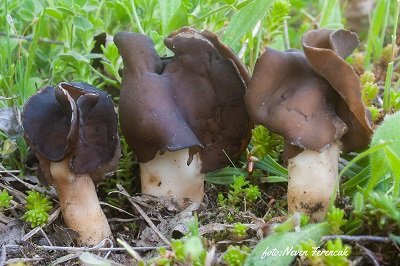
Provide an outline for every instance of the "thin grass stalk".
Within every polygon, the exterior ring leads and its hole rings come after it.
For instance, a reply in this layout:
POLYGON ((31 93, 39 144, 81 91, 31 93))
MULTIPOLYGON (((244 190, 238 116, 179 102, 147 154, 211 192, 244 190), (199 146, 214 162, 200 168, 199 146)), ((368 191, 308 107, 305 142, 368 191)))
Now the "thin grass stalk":
POLYGON ((285 50, 291 49, 290 48, 290 42, 289 38, 288 23, 286 18, 284 21, 283 32, 284 46, 285 50))
POLYGON ((133 16, 133 17, 135 21, 139 31, 141 34, 145 34, 145 33, 142 26, 140 21, 136 10, 136 6, 134 0, 131 0, 130 3, 132 8, 133 16))
POLYGON ((396 45, 397 33, 398 21, 400 10, 400 0, 397 0, 397 3, 394 18, 393 30, 392 39, 392 44, 391 42, 392 48, 392 61, 393 61, 395 57, 396 45))
POLYGON ((374 11, 372 15, 372 20, 370 24, 367 41, 364 62, 364 66, 367 70, 371 70, 372 66, 371 57, 376 58, 381 56, 376 52, 378 43, 383 43, 379 39, 385 36, 379 34, 387 28, 382 26, 387 25, 388 15, 385 16, 388 6, 390 6, 390 0, 378 0, 374 11))
POLYGON ((393 190, 392 194, 393 198, 398 198, 400 193, 400 175, 398 175, 394 174, 394 177, 393 190))
POLYGON ((394 61, 396 46, 396 36, 398 19, 399 15, 400 5, 400 1, 398 0, 397 3, 395 12, 394 17, 394 21, 392 39, 391 46, 392 44, 391 62, 389 62, 387 69, 383 99, 383 108, 386 113, 391 111, 392 108, 391 99, 392 81, 394 61))
POLYGON ((385 82, 385 86, 383 96, 383 108, 385 112, 386 113, 390 112, 391 108, 392 108, 391 99, 391 89, 393 70, 393 66, 394 62, 390 62, 388 65, 387 70, 385 82))
POLYGON ((24 71, 23 84, 25 85, 20 89, 21 95, 20 100, 21 100, 20 104, 22 105, 27 99, 30 95, 28 95, 27 90, 29 90, 28 86, 28 82, 31 72, 32 67, 37 53, 36 52, 38 48, 39 39, 39 35, 43 19, 45 17, 46 9, 44 9, 42 13, 39 17, 34 32, 33 40, 32 41, 29 49, 27 61, 24 71))
POLYGON ((334 7, 336 3, 336 0, 324 0, 324 2, 321 13, 321 16, 319 24, 320 27, 324 27, 328 25, 329 21, 330 18, 334 10, 334 7))
POLYGON ((233 6, 229 4, 227 4, 222 6, 221 6, 216 9, 215 9, 208 13, 196 19, 193 23, 194 24, 196 24, 209 17, 216 13, 221 11, 225 9, 229 9, 229 8, 236 11, 237 9, 233 6))
POLYGON ((391 1, 389 0, 386 4, 385 14, 384 17, 380 32, 380 37, 379 37, 376 45, 374 55, 373 53, 373 58, 375 61, 380 59, 378 58, 380 58, 382 54, 384 41, 386 33, 387 23, 388 25, 388 19, 390 15, 391 3, 391 1))
POLYGON ((128 16, 130 21, 132 25, 132 29, 136 25, 140 33, 144 34, 144 31, 142 27, 139 19, 137 13, 135 4, 133 0, 131 0, 129 3, 130 7, 131 5, 132 10, 129 9, 128 5, 123 5, 125 11, 128 16), (133 12, 133 16, 132 14, 133 12))
POLYGON ((386 147, 385 150, 386 157, 389 163, 392 170, 391 173, 392 178, 393 176, 393 185, 391 189, 392 189, 392 197, 396 199, 399 195, 400 185, 400 158, 390 147, 386 147))

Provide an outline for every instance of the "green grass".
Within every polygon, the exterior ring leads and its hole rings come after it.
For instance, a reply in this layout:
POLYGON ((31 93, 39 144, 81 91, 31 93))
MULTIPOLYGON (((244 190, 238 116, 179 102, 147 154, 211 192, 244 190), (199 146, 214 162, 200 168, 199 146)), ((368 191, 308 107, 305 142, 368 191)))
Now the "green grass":
POLYGON ((372 15, 371 23, 370 24, 366 46, 365 61, 365 66, 367 69, 371 69, 373 60, 375 61, 379 59, 382 54, 382 51, 388 23, 391 7, 396 1, 390 0, 379 0, 372 15))
POLYGON ((323 28, 336 29, 343 28, 342 20, 342 16, 340 8, 340 5, 338 0, 328 0, 324 1, 321 1, 322 3, 321 13, 319 23, 319 27, 323 28))

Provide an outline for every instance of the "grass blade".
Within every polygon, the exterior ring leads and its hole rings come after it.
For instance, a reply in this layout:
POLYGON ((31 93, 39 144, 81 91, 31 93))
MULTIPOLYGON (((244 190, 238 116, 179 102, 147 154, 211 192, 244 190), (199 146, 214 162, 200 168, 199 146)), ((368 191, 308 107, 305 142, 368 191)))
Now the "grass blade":
POLYGON ((383 108, 386 113, 387 113, 391 110, 392 106, 391 103, 391 99, 390 94, 391 96, 391 90, 393 70, 393 62, 390 62, 388 65, 385 82, 385 86, 383 96, 383 108))
POLYGON ((43 19, 45 15, 46 11, 46 9, 44 9, 44 10, 38 19, 33 38, 28 52, 28 56, 26 64, 24 71, 24 75, 22 84, 18 85, 20 86, 19 90, 21 94, 20 95, 20 105, 24 105, 23 104, 31 94, 33 94, 35 90, 31 90, 33 89, 28 86, 28 81, 31 75, 31 70, 37 53, 36 52, 38 48, 39 36, 43 19))
POLYGON ((257 22, 263 18, 267 12, 268 8, 272 1, 270 0, 255 0, 242 8, 233 16, 223 37, 223 42, 232 47, 248 32, 257 24, 257 22))
POLYGON ((268 155, 255 164, 256 169, 257 168, 268 172, 282 177, 288 177, 288 173, 287 169, 283 167, 275 161, 272 157, 268 155))
POLYGON ((234 176, 245 176, 247 173, 245 169, 238 168, 232 167, 225 167, 225 168, 214 171, 206 174, 205 180, 210 183, 221 185, 228 185, 234 182, 234 176))
POLYGON ((394 182, 393 187, 393 193, 392 191, 393 198, 397 198, 399 196, 400 182, 400 158, 390 147, 386 147, 384 151, 389 164, 392 170, 394 182))
POLYGON ((337 0, 325 0, 323 6, 321 13, 321 18, 319 23, 319 27, 322 28, 338 29, 343 27, 343 26, 341 22, 342 18, 340 8, 340 6, 337 0))
POLYGON ((162 33, 164 37, 168 35, 169 33, 169 26, 170 22, 173 17, 173 16, 181 4, 181 0, 159 0, 159 2, 161 9, 161 15, 162 29, 162 33))
POLYGON ((370 167, 366 167, 360 172, 345 182, 341 185, 341 189, 343 190, 346 195, 351 195, 357 192, 357 187, 362 186, 360 187, 364 187, 367 181, 370 177, 371 175, 371 171, 370 167))
POLYGON ((383 44, 384 32, 386 31, 386 27, 389 15, 390 5, 391 0, 378 0, 376 6, 372 16, 372 20, 370 25, 366 47, 364 65, 367 70, 370 70, 372 66, 371 63, 371 56, 375 60, 381 56, 382 48, 383 44))

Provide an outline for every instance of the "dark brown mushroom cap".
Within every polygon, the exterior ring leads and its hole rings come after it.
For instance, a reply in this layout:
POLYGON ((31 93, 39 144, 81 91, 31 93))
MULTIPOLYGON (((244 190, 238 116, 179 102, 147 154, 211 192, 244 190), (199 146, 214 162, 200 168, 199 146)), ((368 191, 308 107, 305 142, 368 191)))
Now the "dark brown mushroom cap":
POLYGON ((96 180, 115 167, 119 158, 119 141, 117 133, 117 119, 112 100, 107 94, 90 85, 82 83, 61 83, 55 88, 48 85, 36 94, 29 98, 24 107, 22 115, 22 122, 24 130, 24 135, 28 143, 40 161, 41 168, 39 172, 47 179, 49 178, 49 169, 43 169, 49 167, 49 162, 58 162, 71 157, 70 166, 71 171, 76 174, 90 174, 92 178, 96 180))
POLYGON ((307 45, 305 54, 299 51, 291 50, 283 52, 268 48, 257 61, 252 79, 245 97, 248 110, 255 123, 262 124, 272 131, 283 136, 287 143, 286 148, 293 146, 288 157, 296 156, 294 150, 300 151, 304 149, 321 151, 328 147, 334 141, 340 139, 344 146, 344 152, 364 147, 368 144, 372 131, 365 106, 362 102, 360 92, 360 81, 350 65, 343 60, 358 45, 358 39, 348 32, 341 30, 337 31, 317 30, 304 35, 303 45, 307 45), (329 38, 335 39, 334 45, 327 45, 329 38), (319 46, 312 46, 314 40, 319 46))
POLYGON ((173 151, 191 147, 191 154, 199 151, 203 163, 202 172, 210 171, 224 166, 229 163, 228 155, 231 159, 237 158, 246 146, 250 136, 251 123, 244 106, 245 80, 239 73, 246 69, 231 57, 224 57, 229 53, 223 49, 229 49, 221 44, 218 48, 214 43, 221 43, 217 40, 209 40, 206 35, 190 28, 185 28, 171 34, 165 41, 166 46, 174 52, 175 56, 163 63, 157 54, 151 41, 148 37, 134 33, 118 33, 114 39, 124 61, 124 65, 120 103, 120 120, 122 132, 130 146, 136 154, 139 162, 146 162, 154 158, 157 153, 167 150, 173 151), (147 60, 146 64, 140 63, 147 60))
POLYGON ((151 39, 144 35, 136 33, 121 32, 115 35, 114 40, 124 61, 124 67, 122 77, 122 90, 120 95, 119 114, 121 130, 128 144, 136 154, 139 162, 146 162, 154 158, 158 151, 173 151, 183 149, 189 147, 201 147, 202 145, 190 128, 174 101, 173 90, 169 78, 162 75, 162 61, 155 50, 151 39))
POLYGON ((340 96, 339 102, 336 105, 336 112, 341 119, 345 122, 348 128, 348 132, 340 139, 343 144, 343 150, 347 152, 366 147, 369 143, 373 132, 371 122, 370 114, 361 99, 361 84, 358 76, 350 65, 345 60, 359 44, 357 34, 347 30, 339 30, 335 31, 322 29, 308 32, 303 36, 302 43, 305 54, 311 66, 316 73, 328 81, 330 84, 340 96))
MULTIPOLYGON (((170 34, 169 38, 179 35, 184 35, 193 36, 197 35, 202 36, 199 38, 205 39, 210 42, 211 42, 213 46, 217 49, 221 56, 226 59, 232 60, 239 74, 243 81, 247 84, 250 82, 250 76, 246 67, 232 49, 226 45, 222 43, 218 36, 214 33, 207 30, 202 31, 201 33, 188 27, 183 27, 183 28, 174 32, 170 34)), ((167 45, 168 48, 172 49, 167 45)), ((168 38, 166 40, 168 43, 168 38)))
POLYGON ((22 120, 25 137, 35 152, 41 155, 51 161, 61 161, 66 155, 70 153, 73 148, 77 134, 77 110, 73 106, 73 99, 63 91, 59 90, 56 91, 54 87, 50 86, 46 86, 36 94, 28 99, 24 107, 22 115, 22 120))

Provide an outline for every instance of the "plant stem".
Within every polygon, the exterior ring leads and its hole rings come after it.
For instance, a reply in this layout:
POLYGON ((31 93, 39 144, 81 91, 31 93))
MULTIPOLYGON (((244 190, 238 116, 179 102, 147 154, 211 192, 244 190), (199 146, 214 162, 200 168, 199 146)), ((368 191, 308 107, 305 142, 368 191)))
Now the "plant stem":
POLYGON ((98 8, 95 15, 96 18, 99 18, 100 16, 101 11, 105 2, 105 0, 102 0, 98 7, 98 8))
POLYGON ((131 0, 130 2, 131 4, 133 15, 135 21, 138 27, 139 32, 143 34, 145 34, 145 33, 140 22, 136 9, 136 7, 134 1, 135 0, 131 0))
POLYGON ((391 62, 388 64, 385 82, 385 85, 383 97, 383 108, 385 112, 386 113, 390 112, 391 108, 392 108, 391 101, 391 88, 393 69, 393 63, 395 62, 391 62))
POLYGON ((289 37, 288 26, 287 19, 285 19, 283 23, 284 24, 283 31, 284 46, 285 50, 290 49, 290 44, 289 37))
POLYGON ((262 22, 260 21, 261 24, 259 29, 258 32, 257 40, 255 50, 255 56, 256 60, 254 60, 254 62, 251 66, 251 70, 250 68, 251 73, 253 73, 255 64, 257 59, 259 56, 260 52, 260 48, 262 40, 263 33, 262 22))
POLYGON ((46 8, 39 17, 34 31, 34 35, 30 46, 26 65, 24 71, 24 86, 21 91, 21 100, 20 104, 23 105, 24 103, 30 95, 27 95, 27 91, 29 91, 28 84, 28 82, 33 64, 35 59, 39 40, 39 35, 43 19, 44 15, 45 16, 46 8))
POLYGON ((202 21, 203 20, 212 15, 218 12, 228 8, 232 8, 233 10, 237 10, 234 7, 228 4, 224 5, 204 15, 194 21, 193 24, 195 24, 202 21))
MULTIPOLYGON (((28 41, 33 41, 33 38, 28 36, 23 36, 10 34, 7 32, 0 32, 0 36, 4 36, 10 39, 16 39, 28 41)), ((43 43, 58 45, 64 45, 64 43, 60 41, 56 41, 47 39, 39 38, 38 42, 43 43)))
MULTIPOLYGON (((382 53, 384 40, 386 32, 386 30, 388 22, 388 18, 390 14, 390 11, 391 1, 388 1, 386 5, 385 15, 384 16, 383 23, 381 27, 380 37, 378 38, 378 42, 376 43, 376 47, 373 59, 376 60, 378 60, 380 56, 381 58, 382 53)), ((397 24, 396 22, 395 26, 397 24)))
POLYGON ((397 0, 396 10, 395 12, 393 28, 392 41, 392 61, 394 61, 395 54, 396 48, 395 50, 397 35, 397 29, 398 19, 400 11, 400 0, 397 0))
POLYGON ((398 20, 400 5, 400 1, 398 0, 397 2, 394 21, 392 39, 392 41, 391 46, 392 44, 391 62, 388 64, 387 71, 386 75, 384 92, 383 99, 383 108, 386 113, 390 111, 392 107, 391 102, 391 95, 393 69, 395 53, 396 39, 397 24, 398 20))
POLYGON ((113 86, 114 86, 118 87, 118 83, 121 83, 121 81, 119 78, 118 81, 116 81, 112 79, 111 79, 103 74, 93 67, 94 66, 89 65, 90 69, 102 78, 108 83, 113 86))
POLYGON ((376 59, 380 57, 382 50, 378 46, 383 46, 383 40, 379 40, 380 38, 384 38, 384 33, 380 33, 386 31, 386 28, 388 16, 388 6, 390 6, 390 1, 383 0, 378 1, 372 16, 371 24, 368 32, 368 36, 366 46, 365 56, 364 63, 364 67, 368 70, 372 69, 371 58, 376 59))
POLYGON ((72 30, 68 33, 70 33, 69 40, 69 49, 72 50, 73 48, 73 41, 74 31, 74 27, 73 23, 71 23, 71 27, 70 30, 72 30))

